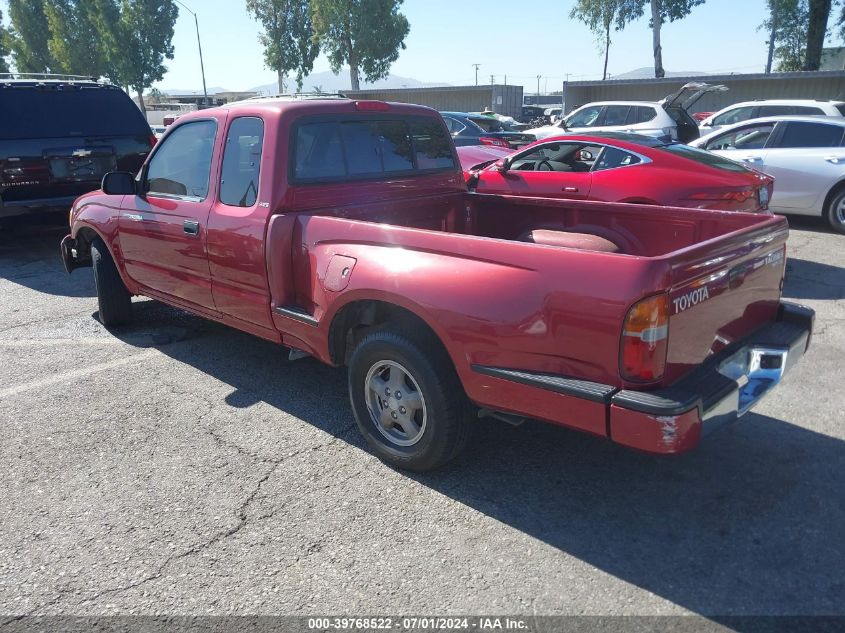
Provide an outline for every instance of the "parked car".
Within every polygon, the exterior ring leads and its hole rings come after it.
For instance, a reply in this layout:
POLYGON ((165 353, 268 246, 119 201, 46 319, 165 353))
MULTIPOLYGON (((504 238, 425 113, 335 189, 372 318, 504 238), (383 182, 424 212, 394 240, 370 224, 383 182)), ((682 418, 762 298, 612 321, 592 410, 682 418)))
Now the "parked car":
POLYGON ((629 134, 599 132, 589 135, 570 135, 539 141, 479 169, 471 170, 474 177, 467 178, 470 186, 479 193, 486 193, 580 199, 754 212, 766 210, 773 185, 771 177, 740 164, 679 143, 664 143, 651 137, 629 134))
POLYGON ((543 115, 545 119, 550 123, 548 124, 553 124, 561 117, 562 113, 562 107, 556 106, 558 107, 551 107, 544 110, 543 115))
POLYGON ((577 109, 552 125, 526 130, 538 139, 558 136, 565 132, 580 133, 589 133, 597 131, 610 131, 634 133, 655 137, 665 141, 676 140, 686 143, 699 137, 699 127, 687 110, 705 94, 728 90, 725 86, 693 82, 685 85, 678 91, 658 102, 613 101, 589 103, 577 109))
POLYGON ((836 231, 845 234, 845 145, 842 140, 845 133, 845 117, 794 117, 766 117, 725 127, 695 141, 693 145, 730 159, 743 162, 776 178, 770 208, 774 213, 824 216, 836 231))
POLYGON ((845 102, 798 99, 788 99, 784 100, 761 100, 737 103, 723 109, 702 120, 699 125, 703 134, 708 134, 727 126, 753 119, 765 117, 798 115, 803 116, 829 116, 838 117, 845 116, 845 102))
POLYGON ((138 108, 126 93, 117 86, 80 77, 6 74, 0 76, 0 102, 3 106, 0 121, 0 218, 39 212, 67 212, 77 196, 98 188, 104 174, 116 170, 135 172, 140 168, 155 141, 152 131, 138 108))
POLYGON ((375 454, 393 465, 416 470, 432 469, 457 456, 468 441, 480 416, 518 423, 527 416, 579 429, 640 450, 673 454, 695 446, 703 433, 748 411, 804 355, 812 330, 813 311, 780 302, 788 227, 785 219, 766 215, 468 193, 447 129, 435 110, 407 104, 332 99, 328 100, 240 102, 183 116, 155 148, 138 175, 112 171, 103 180, 103 191, 82 196, 72 210, 71 231, 60 245, 67 270, 93 265, 101 321, 109 328, 131 320, 131 295, 145 295, 348 369, 349 394, 356 422, 375 454))
POLYGON ((542 118, 546 107, 542 105, 522 105, 520 120, 524 123, 529 123, 532 121, 542 118))
POLYGON ((534 140, 534 136, 526 132, 508 131, 503 124, 493 117, 454 112, 440 112, 443 118, 456 146, 467 145, 488 145, 515 149, 526 145, 534 140))

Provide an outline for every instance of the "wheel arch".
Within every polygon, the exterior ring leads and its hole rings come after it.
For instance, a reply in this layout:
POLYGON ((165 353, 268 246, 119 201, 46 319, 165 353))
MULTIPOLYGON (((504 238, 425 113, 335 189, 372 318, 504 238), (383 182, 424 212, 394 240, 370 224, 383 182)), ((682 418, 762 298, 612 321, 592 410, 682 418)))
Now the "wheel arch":
POLYGON ((825 216, 828 212, 829 206, 835 196, 845 188, 845 176, 831 186, 824 199, 822 207, 822 216, 825 216))
POLYGON ((391 323, 411 329, 416 333, 426 337, 441 349, 455 366, 455 360, 449 351, 445 335, 438 326, 429 319, 420 315, 420 311, 391 298, 357 298, 349 300, 333 314, 329 328, 328 339, 328 350, 331 362, 336 365, 346 365, 355 346, 368 332, 391 323))

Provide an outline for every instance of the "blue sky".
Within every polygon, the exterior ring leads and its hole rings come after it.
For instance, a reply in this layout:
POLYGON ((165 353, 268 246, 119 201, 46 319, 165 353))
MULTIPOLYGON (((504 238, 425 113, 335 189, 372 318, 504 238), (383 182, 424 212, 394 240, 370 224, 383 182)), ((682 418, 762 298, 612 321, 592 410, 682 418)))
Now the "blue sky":
MULTIPOLYGON (((508 82, 536 90, 538 74, 543 76, 540 88, 557 89, 567 72, 571 79, 600 79, 603 60, 594 36, 584 25, 568 18, 574 0, 535 0, 523 4, 509 0, 406 0, 402 8, 412 25, 405 49, 390 72, 424 81, 458 85, 474 83, 473 63, 480 63, 479 81, 489 82, 492 73, 500 83, 506 74, 508 82)), ((765 33, 756 29, 765 18, 765 0, 708 0, 683 21, 665 25, 663 32, 664 67, 671 71, 738 72, 762 72, 766 56, 765 33)), ((198 14, 208 84, 239 91, 274 81, 274 73, 264 68, 261 45, 257 41, 259 25, 248 16, 242 0, 184 0, 198 14)), ((167 62, 168 72, 158 88, 202 89, 193 17, 182 9, 174 34, 175 59, 167 62)), ((612 75, 652 64, 651 37, 646 18, 613 35, 609 67, 612 75)), ((329 70, 328 63, 322 55, 315 65, 315 71, 329 70)), ((0 2, 6 14, 6 0, 0 2)))

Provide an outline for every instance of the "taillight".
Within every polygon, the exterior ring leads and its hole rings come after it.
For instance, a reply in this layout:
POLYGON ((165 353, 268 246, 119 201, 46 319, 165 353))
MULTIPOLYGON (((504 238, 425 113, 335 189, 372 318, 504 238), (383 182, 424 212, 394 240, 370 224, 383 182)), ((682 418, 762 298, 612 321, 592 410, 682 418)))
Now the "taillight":
POLYGON ((743 203, 755 196, 755 188, 744 188, 744 189, 728 191, 709 191, 694 193, 687 197, 692 200, 711 201, 721 201, 743 203))
POLYGON ((154 133, 151 135, 150 136, 150 142, 151 148, 155 146, 158 140, 154 133))
POLYGON ((509 144, 505 141, 500 139, 487 137, 479 137, 479 142, 484 145, 500 147, 509 148, 509 144))
POLYGON ((620 358, 620 371, 624 379, 637 382, 656 381, 662 377, 665 369, 668 344, 669 300, 668 295, 662 294, 641 300, 630 309, 624 321, 621 343, 620 358))

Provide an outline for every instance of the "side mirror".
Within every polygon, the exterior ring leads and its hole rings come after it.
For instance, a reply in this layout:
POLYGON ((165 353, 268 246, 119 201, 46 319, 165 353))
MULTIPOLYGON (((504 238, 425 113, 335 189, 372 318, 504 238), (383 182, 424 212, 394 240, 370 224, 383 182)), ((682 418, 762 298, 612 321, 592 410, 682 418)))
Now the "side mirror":
POLYGON ((589 161, 593 160, 593 155, 590 151, 586 150, 581 150, 580 152, 580 156, 579 160, 582 161, 589 161))
POLYGON ((494 170, 500 173, 504 174, 508 172, 510 168, 510 161, 504 158, 496 161, 494 165, 494 170))
POLYGON ((134 175, 128 172, 110 172, 104 175, 101 186, 102 191, 108 195, 136 195, 136 185, 134 175))

